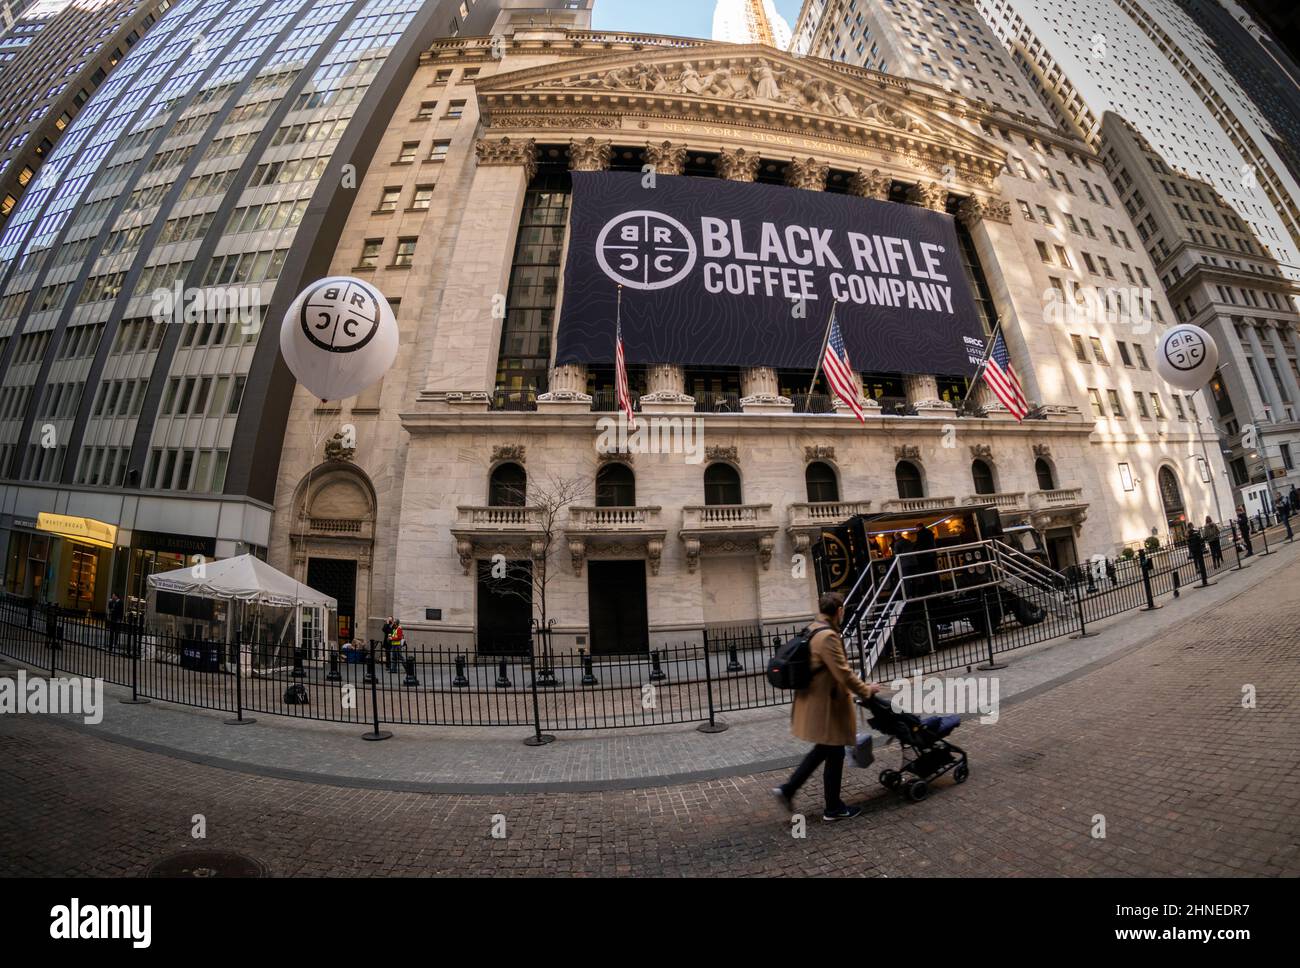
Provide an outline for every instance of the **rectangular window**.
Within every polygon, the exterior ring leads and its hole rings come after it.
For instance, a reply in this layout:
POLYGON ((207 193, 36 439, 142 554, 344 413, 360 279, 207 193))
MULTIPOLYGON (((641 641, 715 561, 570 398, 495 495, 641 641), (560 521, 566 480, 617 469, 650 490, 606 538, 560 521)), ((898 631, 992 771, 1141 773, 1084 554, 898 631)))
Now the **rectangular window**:
POLYGON ((442 161, 446 159, 450 145, 450 140, 434 140, 428 161, 442 161))
POLYGON ((466 102, 463 98, 459 100, 452 100, 449 104, 447 112, 445 116, 448 119, 458 119, 462 117, 466 102))
POLYGON ((397 243, 393 265, 395 267, 411 267, 417 239, 413 237, 408 238, 400 238, 397 243))
POLYGON ((1096 337, 1089 337, 1089 341, 1091 345, 1095 361, 1102 365, 1109 365, 1107 357, 1102 347, 1100 339, 1096 337))
POLYGON ((1100 418, 1105 415, 1102 399, 1099 392, 1096 388, 1088 388, 1089 399, 1095 416, 1100 418))
POLYGON ((1165 415, 1161 404, 1159 394, 1155 392, 1150 392, 1152 414, 1157 419, 1164 419, 1165 415))
POLYGON ((1122 341, 1117 341, 1118 352, 1124 366, 1129 367, 1133 367, 1133 363, 1129 352, 1128 345, 1122 341))
POLYGON ((415 189, 412 199, 411 208, 417 210, 426 210, 430 208, 432 196, 434 191, 434 185, 418 185, 415 189))
POLYGON ((1112 415, 1116 417, 1122 418, 1124 414, 1118 393, 1115 389, 1107 389, 1107 395, 1110 405, 1112 415))
POLYGON ((243 393, 246 381, 246 377, 242 376, 236 376, 233 388, 227 408, 227 415, 234 415, 238 413, 240 408, 243 393))
POLYGON ((1135 391, 1134 396, 1139 416, 1143 419, 1148 419, 1148 412, 1144 396, 1141 391, 1135 391))
POLYGON ((401 191, 400 186, 384 187, 380 200, 376 209, 376 213, 381 213, 392 212, 396 210, 401 191))
POLYGON ((383 239, 367 239, 364 243, 356 268, 361 269, 373 269, 377 267, 383 239))
POLYGON ((1088 363, 1088 358, 1083 340, 1081 336, 1072 334, 1070 338, 1075 352, 1076 358, 1079 362, 1088 363))
POLYGON ((419 142, 406 142, 402 144, 396 163, 413 163, 415 159, 419 146, 419 142))

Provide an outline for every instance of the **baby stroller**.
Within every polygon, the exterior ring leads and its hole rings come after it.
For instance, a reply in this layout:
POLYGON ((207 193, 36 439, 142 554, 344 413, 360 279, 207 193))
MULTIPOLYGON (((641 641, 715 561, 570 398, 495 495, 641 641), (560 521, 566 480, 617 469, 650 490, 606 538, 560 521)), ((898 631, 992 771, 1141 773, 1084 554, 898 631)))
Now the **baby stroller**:
POLYGON ((903 794, 913 801, 923 800, 929 792, 929 784, 952 770, 954 782, 963 784, 969 775, 966 752, 945 739, 961 723, 957 715, 921 717, 908 713, 895 711, 888 700, 874 696, 860 703, 868 710, 870 727, 892 739, 898 739, 902 752, 902 767, 898 770, 884 769, 879 776, 880 783, 887 788, 903 794), (914 779, 906 779, 907 774, 913 774, 914 779))

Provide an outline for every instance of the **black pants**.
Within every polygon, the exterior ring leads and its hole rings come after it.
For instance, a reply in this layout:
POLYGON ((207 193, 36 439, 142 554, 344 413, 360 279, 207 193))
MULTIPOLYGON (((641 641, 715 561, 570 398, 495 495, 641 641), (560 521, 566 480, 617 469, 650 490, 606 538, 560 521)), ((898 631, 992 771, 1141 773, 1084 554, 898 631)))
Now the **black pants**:
POLYGON ((830 745, 818 744, 811 749, 782 788, 788 796, 792 797, 810 777, 819 765, 825 764, 823 778, 826 812, 841 810, 845 806, 840 798, 840 793, 845 755, 845 747, 841 745, 830 745))

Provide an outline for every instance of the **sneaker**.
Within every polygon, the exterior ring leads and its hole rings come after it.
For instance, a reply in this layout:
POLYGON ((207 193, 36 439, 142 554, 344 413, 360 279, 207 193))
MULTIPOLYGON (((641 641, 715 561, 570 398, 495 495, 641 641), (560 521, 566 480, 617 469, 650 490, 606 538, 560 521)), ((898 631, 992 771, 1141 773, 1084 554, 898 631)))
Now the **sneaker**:
POLYGON ((784 809, 791 814, 795 813, 792 797, 785 791, 783 787, 777 787, 770 791, 784 809))
POLYGON ((832 812, 825 812, 822 817, 823 821, 830 822, 853 819, 859 816, 863 811, 861 807, 853 806, 846 806, 832 812))

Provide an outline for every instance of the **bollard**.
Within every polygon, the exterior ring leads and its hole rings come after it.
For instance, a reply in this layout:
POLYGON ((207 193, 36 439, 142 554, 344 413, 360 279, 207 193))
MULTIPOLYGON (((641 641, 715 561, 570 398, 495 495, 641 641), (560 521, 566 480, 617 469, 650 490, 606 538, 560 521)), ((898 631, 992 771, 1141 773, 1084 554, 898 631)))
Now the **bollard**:
POLYGON ((1263 542, 1263 550, 1261 553, 1261 557, 1269 555, 1273 553, 1269 549, 1267 535, 1267 528, 1261 527, 1260 532, 1263 542))
POLYGON ((465 674, 467 661, 466 656, 462 654, 455 657, 455 663, 456 673, 452 684, 454 688, 468 688, 469 682, 465 674))
POLYGON ((499 660, 498 671, 498 676, 495 684, 497 688, 510 688, 512 684, 507 674, 507 660, 503 658, 499 660))
POLYGON ((236 718, 224 720, 225 725, 245 725, 254 723, 256 720, 244 717, 243 712, 244 707, 242 685, 243 674, 242 669, 242 652, 241 641, 237 630, 233 642, 235 654, 236 718))
POLYGON ((652 681, 660 681, 666 678, 666 673, 664 673, 661 666, 659 649, 651 652, 652 670, 648 678, 652 681))
POLYGON ((729 647, 729 662, 727 668, 727 672, 731 673, 742 672, 744 668, 738 657, 737 648, 734 642, 729 647))
POLYGON ((332 653, 329 657, 329 671, 326 676, 326 681, 341 681, 342 677, 339 668, 339 657, 337 653, 332 653))
POLYGON ((1147 602, 1139 611, 1148 611, 1162 608, 1154 600, 1150 574, 1153 564, 1143 548, 1138 552, 1144 592, 1147 602))
POLYGON ((303 662, 304 660, 303 650, 297 647, 294 652, 293 670, 291 674, 291 678, 300 679, 305 678, 306 675, 303 662))
POLYGON ((1172 571, 1173 597, 1176 599, 1180 597, 1181 578, 1179 570, 1176 568, 1172 571))
POLYGON ((1232 570, 1241 570, 1246 567, 1250 567, 1247 565, 1243 565, 1241 558, 1241 545, 1238 538, 1236 523, 1230 524, 1232 536, 1234 552, 1237 563, 1232 570))
POLYGON ((131 656, 131 698, 120 700, 124 704, 148 704, 150 700, 139 695, 139 671, 138 667, 141 650, 141 625, 133 622, 128 628, 128 646, 131 656))
POLYGON ((988 591, 986 587, 980 591, 985 620, 984 625, 988 658, 987 662, 977 667, 982 670, 996 670, 1006 668, 1006 664, 1000 664, 995 661, 992 638, 993 630, 993 625, 988 607, 988 591))
POLYGON ((370 647, 367 651, 365 659, 365 673, 363 677, 363 684, 373 685, 377 683, 377 678, 375 670, 375 641, 371 640, 370 647))
POLYGON ((380 715, 377 694, 377 677, 373 675, 374 653, 374 640, 372 640, 372 647, 368 655, 368 672, 372 710, 372 731, 362 735, 362 739, 368 741, 380 741, 391 738, 393 734, 389 731, 380 731, 380 715))
POLYGON ((599 684, 593 673, 593 660, 591 656, 586 654, 584 649, 579 649, 580 660, 583 672, 581 680, 581 684, 585 686, 593 686, 599 684))
POLYGON ((403 659, 403 665, 405 673, 403 680, 403 687, 412 687, 419 686, 419 681, 415 674, 416 668, 416 662, 413 657, 408 656, 403 659))
POLYGON ((703 634, 703 655, 705 670, 705 676, 708 720, 697 727, 697 731, 707 734, 722 732, 728 728, 728 724, 717 719, 713 696, 713 685, 707 628, 703 634))
POLYGON ((1076 607, 1080 629, 1078 633, 1070 636, 1073 639, 1079 639, 1093 637, 1098 633, 1087 632, 1084 611, 1082 605, 1082 596, 1080 595, 1078 586, 1076 584, 1075 593, 1076 607))

